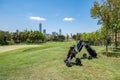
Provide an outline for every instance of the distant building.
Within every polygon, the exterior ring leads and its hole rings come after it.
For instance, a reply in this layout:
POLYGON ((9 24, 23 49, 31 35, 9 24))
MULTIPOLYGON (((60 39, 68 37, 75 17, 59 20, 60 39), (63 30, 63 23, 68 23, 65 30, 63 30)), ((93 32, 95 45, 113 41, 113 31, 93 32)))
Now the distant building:
POLYGON ((47 38, 50 37, 51 34, 46 33, 46 36, 47 38))
POLYGON ((42 34, 42 23, 40 23, 39 26, 39 30, 42 34))
POLYGON ((56 32, 52 32, 52 35, 58 36, 58 33, 56 32))
POLYGON ((59 29, 59 35, 62 35, 62 31, 63 30, 59 29))
POLYGON ((19 33, 19 30, 17 28, 16 33, 19 33))
POLYGON ((46 35, 46 29, 43 29, 43 34, 46 35))

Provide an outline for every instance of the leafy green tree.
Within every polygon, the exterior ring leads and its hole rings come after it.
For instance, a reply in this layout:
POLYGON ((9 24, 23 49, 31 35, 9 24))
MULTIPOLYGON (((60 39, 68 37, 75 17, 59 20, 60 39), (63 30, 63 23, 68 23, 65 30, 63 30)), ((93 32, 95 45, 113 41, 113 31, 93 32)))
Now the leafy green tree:
POLYGON ((81 37, 80 38, 84 41, 86 41, 84 42, 88 41, 87 37, 87 33, 83 32, 85 33, 81 33, 81 37))
POLYGON ((26 42, 26 40, 27 40, 30 33, 31 32, 26 30, 24 31, 19 33, 20 35, 20 41, 22 42, 26 42))
POLYGON ((4 31, 0 31, 0 44, 3 45, 7 45, 9 40, 10 40, 10 36, 9 32, 4 31))
POLYGON ((19 34, 17 32, 13 32, 12 34, 11 32, 11 37, 14 41, 16 43, 20 43, 19 37, 20 38, 19 34))
POLYGON ((65 36, 63 35, 58 35, 58 41, 64 41, 65 40, 65 36))
POLYGON ((76 34, 72 35, 72 39, 76 40, 76 35, 74 35, 76 34))
POLYGON ((113 29, 115 32, 116 34, 117 32, 117 31, 120 27, 118 24, 119 24, 119 17, 120 13, 119 8, 120 10, 120 6, 119 3, 120 5, 120 0, 102 0, 103 3, 101 4, 97 3, 99 2, 94 2, 94 4, 92 8, 91 9, 91 18, 92 16, 95 20, 96 18, 99 19, 98 22, 98 24, 101 24, 105 26, 106 28, 106 32, 105 30, 106 34, 106 56, 108 52, 108 43, 107 45, 108 41, 107 43, 109 36, 108 35, 109 29, 113 29))
POLYGON ((67 42, 69 39, 69 35, 67 33, 66 38, 67 42))
POLYGON ((39 43, 44 41, 45 37, 46 36, 41 33, 42 32, 36 31, 28 31, 26 30, 22 32, 16 32, 12 33, 12 39, 13 39, 15 43, 21 42, 22 43, 26 42, 31 43, 29 42, 34 43, 39 43))
POLYGON ((42 33, 38 31, 35 31, 33 32, 35 37, 34 40, 35 41, 39 42, 37 41, 41 40, 44 41, 45 37, 43 33, 42 35, 42 33))

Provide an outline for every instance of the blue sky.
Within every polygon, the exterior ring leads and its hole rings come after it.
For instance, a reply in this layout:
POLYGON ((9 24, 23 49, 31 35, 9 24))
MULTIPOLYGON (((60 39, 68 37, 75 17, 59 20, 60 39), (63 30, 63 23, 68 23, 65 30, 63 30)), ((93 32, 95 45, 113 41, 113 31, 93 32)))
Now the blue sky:
POLYGON ((26 30, 24 29, 31 30, 38 30, 39 28, 39 23, 42 23, 42 28, 47 30, 45 31, 48 33, 55 32, 53 31, 59 32, 59 29, 62 29, 62 33, 64 34, 68 34, 73 33, 71 34, 86 32, 92 32, 98 30, 100 27, 100 25, 97 25, 97 20, 91 18, 90 15, 90 10, 95 0, 0 0, 0 30, 10 31, 12 32, 17 30, 15 29, 19 29, 21 31, 26 30))

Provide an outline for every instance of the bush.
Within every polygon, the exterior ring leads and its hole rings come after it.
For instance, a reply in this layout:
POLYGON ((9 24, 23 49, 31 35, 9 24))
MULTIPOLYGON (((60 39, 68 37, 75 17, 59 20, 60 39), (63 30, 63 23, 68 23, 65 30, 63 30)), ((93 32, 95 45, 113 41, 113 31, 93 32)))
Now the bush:
POLYGON ((58 41, 64 41, 65 40, 65 36, 63 35, 58 35, 58 41))
POLYGON ((32 43, 32 42, 29 38, 28 40, 27 38, 26 43, 32 43))
POLYGON ((13 39, 12 39, 7 43, 10 45, 16 44, 15 43, 13 39))

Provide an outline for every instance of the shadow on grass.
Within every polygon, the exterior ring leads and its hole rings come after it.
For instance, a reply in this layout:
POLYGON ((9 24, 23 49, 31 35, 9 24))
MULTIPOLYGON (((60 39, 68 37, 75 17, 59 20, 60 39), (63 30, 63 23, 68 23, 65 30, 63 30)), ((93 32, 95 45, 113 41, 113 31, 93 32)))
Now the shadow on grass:
MULTIPOLYGON (((111 57, 116 57, 116 58, 120 57, 120 52, 108 52, 108 55, 106 56, 111 57)), ((101 53, 104 55, 106 55, 106 52, 101 53)))
POLYGON ((120 48, 116 48, 112 50, 115 52, 120 52, 120 48))
POLYGON ((116 48, 110 48, 110 50, 112 50, 114 52, 120 52, 120 47, 116 48))
POLYGON ((98 59, 98 56, 94 57, 90 56, 92 57, 88 56, 86 57, 80 57, 81 60, 84 59, 82 60, 86 59, 90 60, 94 59, 98 59))
POLYGON ((78 66, 84 66, 81 64, 78 65, 74 62, 72 62, 68 65, 66 64, 67 67, 78 66))
POLYGON ((84 65, 82 64, 77 65, 75 62, 71 62, 71 66, 82 66, 84 65))

